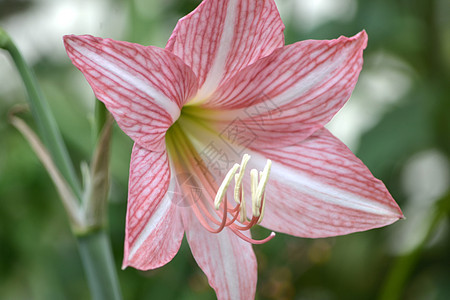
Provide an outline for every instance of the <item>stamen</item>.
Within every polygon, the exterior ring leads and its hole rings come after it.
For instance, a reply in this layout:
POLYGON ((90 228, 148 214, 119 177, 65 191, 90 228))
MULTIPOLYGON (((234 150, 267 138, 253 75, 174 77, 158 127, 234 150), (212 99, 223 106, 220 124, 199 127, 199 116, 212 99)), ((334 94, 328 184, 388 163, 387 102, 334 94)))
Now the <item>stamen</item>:
POLYGON ((262 240, 255 240, 248 237, 243 234, 242 232, 238 231, 233 231, 235 234, 243 240, 253 244, 263 244, 269 241, 273 238, 274 238, 276 234, 273 232, 271 232, 271 234, 269 236, 262 240))
MULTIPOLYGON (((268 161, 263 171, 259 172, 255 169, 250 170, 250 184, 252 207, 252 217, 248 220, 246 210, 246 203, 244 195, 243 178, 245 174, 245 170, 251 156, 246 153, 243 157, 240 165, 236 163, 227 173, 216 193, 214 200, 215 213, 208 205, 208 201, 195 201, 191 202, 193 211, 202 226, 212 233, 220 233, 226 226, 240 238, 248 242, 255 244, 259 244, 267 242, 276 235, 272 232, 269 236, 262 240, 255 240, 242 233, 261 222, 264 211, 265 201, 265 190, 270 170, 271 160, 268 161), (234 193, 233 197, 236 203, 235 207, 228 207, 227 190, 234 176, 235 182, 234 193)), ((215 181, 208 178, 208 173, 201 173, 199 179, 211 183, 206 186, 207 194, 212 195, 214 191, 215 181)))
POLYGON ((266 196, 264 191, 263 195, 261 211, 260 216, 258 220, 257 225, 259 225, 262 221, 264 215, 265 205, 265 200, 266 196))
POLYGON ((235 185, 234 194, 234 198, 237 204, 240 204, 240 191, 244 174, 245 169, 247 164, 251 157, 247 154, 244 154, 244 155, 241 162, 241 166, 238 174, 236 174, 235 179, 235 185))
POLYGON ((260 240, 256 240, 249 237, 243 233, 261 221, 264 210, 265 196, 264 191, 270 169, 267 164, 258 181, 258 173, 255 169, 251 171, 251 177, 252 209, 254 212, 251 219, 247 218, 243 184, 243 176, 250 156, 246 154, 242 157, 241 165, 235 164, 232 168, 226 175, 220 187, 217 190, 217 183, 210 171, 205 171, 199 172, 199 167, 203 170, 208 170, 199 154, 179 126, 173 126, 173 135, 169 135, 168 140, 170 144, 181 156, 173 156, 173 164, 186 171, 191 174, 195 174, 199 177, 192 180, 198 180, 203 183, 204 191, 199 199, 188 197, 193 212, 197 219, 205 229, 212 233, 219 233, 226 227, 243 240, 253 244, 259 244, 267 242, 276 235, 272 232, 267 238, 260 240), (228 208, 227 190, 234 176, 235 180, 234 199, 237 205, 233 207, 228 208), (217 209, 212 209, 212 198, 214 198, 214 207, 217 209), (176 142, 174 139, 175 135, 177 138, 176 142), (257 201, 258 197, 262 199, 257 201), (239 174, 235 173, 239 170, 239 174))
POLYGON ((270 171, 272 162, 271 162, 270 158, 267 162, 265 167, 262 173, 260 173, 260 180, 258 186, 256 190, 256 206, 259 208, 261 208, 261 202, 262 194, 264 193, 266 185, 267 184, 270 171))
POLYGON ((258 172, 256 169, 252 169, 250 173, 251 179, 251 184, 252 204, 252 215, 255 217, 259 217, 259 211, 257 205, 257 193, 256 193, 258 185, 258 172))
POLYGON ((218 210, 223 199, 227 189, 232 179, 240 165, 236 163, 228 172, 223 181, 217 193, 214 201, 215 209, 218 210))
POLYGON ((244 194, 244 189, 241 187, 240 186, 241 192, 241 196, 240 213, 240 222, 243 223, 245 222, 247 218, 246 209, 246 204, 244 194))

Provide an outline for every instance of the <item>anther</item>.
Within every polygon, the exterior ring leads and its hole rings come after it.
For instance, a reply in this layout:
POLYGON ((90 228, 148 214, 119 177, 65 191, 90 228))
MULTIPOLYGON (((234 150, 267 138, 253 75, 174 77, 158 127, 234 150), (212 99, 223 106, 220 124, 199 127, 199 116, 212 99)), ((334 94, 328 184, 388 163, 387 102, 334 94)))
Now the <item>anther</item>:
MULTIPOLYGON (((239 186, 239 189, 236 189, 236 186, 235 188, 235 201, 239 204, 239 208, 240 222, 243 223, 246 221, 246 205, 244 193, 244 188, 241 187, 243 186, 239 186)), ((235 183, 237 187, 238 186, 239 178, 240 174, 236 174, 235 177, 235 183)))
POLYGON ((264 216, 265 204, 265 194, 264 192, 263 198, 261 210, 260 216, 257 222, 257 226, 258 225, 262 222, 264 216))
POLYGON ((234 198, 237 204, 240 204, 242 199, 240 194, 242 194, 240 192, 245 169, 247 164, 251 157, 247 154, 244 154, 244 155, 241 162, 240 169, 238 174, 236 174, 235 181, 234 198))
POLYGON ((272 162, 270 161, 272 160, 267 160, 266 166, 262 172, 260 172, 260 180, 257 187, 256 192, 256 206, 261 209, 261 202, 263 194, 264 193, 270 172, 272 162))
POLYGON ((250 173, 251 178, 251 182, 252 210, 252 215, 255 217, 259 217, 260 214, 257 205, 257 193, 256 193, 258 185, 258 172, 256 169, 252 169, 250 173))
POLYGON ((236 173, 237 169, 239 168, 239 164, 236 163, 228 172, 219 188, 214 201, 215 209, 218 210, 220 206, 228 188, 229 184, 231 183, 232 179, 236 173))
POLYGON ((262 172, 258 172, 255 168, 250 171, 250 185, 252 212, 252 217, 248 219, 246 211, 246 203, 244 195, 243 179, 246 167, 250 159, 250 155, 245 153, 240 164, 234 164, 232 168, 228 171, 217 192, 214 201, 214 208, 217 210, 216 217, 220 218, 217 220, 209 213, 207 208, 201 203, 198 204, 194 203, 194 213, 199 216, 199 220, 206 229, 213 233, 221 232, 226 226, 240 238, 246 241, 256 244, 264 243, 275 237, 273 232, 266 238, 262 240, 255 240, 246 236, 242 231, 246 231, 255 225, 261 223, 264 213, 266 196, 265 191, 269 176, 272 162, 268 160, 262 172), (237 205, 228 209, 227 190, 233 178, 235 182, 234 193, 234 199, 237 205), (201 214, 201 210, 209 218, 211 222, 219 226, 218 228, 211 227, 201 214))

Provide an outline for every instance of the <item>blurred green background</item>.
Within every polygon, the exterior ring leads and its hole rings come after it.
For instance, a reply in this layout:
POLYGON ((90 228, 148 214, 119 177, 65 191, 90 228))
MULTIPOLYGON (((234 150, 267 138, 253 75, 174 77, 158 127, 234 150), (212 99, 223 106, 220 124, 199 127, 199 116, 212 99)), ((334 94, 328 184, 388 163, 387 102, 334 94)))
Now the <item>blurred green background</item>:
MULTIPOLYGON (((279 234, 271 242, 254 247, 258 260, 258 299, 450 299, 450 237, 449 230, 450 184, 450 0, 277 0, 285 26, 286 44, 306 39, 329 39, 344 35, 350 36, 365 28, 369 36, 369 45, 364 54, 365 62, 357 87, 349 102, 329 125, 330 129, 347 144, 386 185, 402 208, 407 218, 385 228, 334 238, 312 240, 296 238, 279 234)), ((0 299, 89 299, 89 293, 75 239, 71 234, 64 210, 49 177, 23 137, 7 121, 7 113, 15 105, 27 101, 20 79, 6 52, 0 50, 0 299)), ((94 97, 80 72, 70 64, 62 44, 62 34, 83 33, 163 47, 178 19, 196 7, 200 0, 0 0, 0 25, 8 31, 34 69, 58 122, 76 165, 88 160, 94 144, 92 129, 94 97)), ((124 299, 215 299, 214 292, 191 256, 186 242, 172 262, 157 270, 142 272, 129 268, 118 272, 124 299)), ((117 268, 122 263, 129 158, 132 142, 116 127, 114 133, 112 167, 113 178, 109 211, 109 226, 117 268)))

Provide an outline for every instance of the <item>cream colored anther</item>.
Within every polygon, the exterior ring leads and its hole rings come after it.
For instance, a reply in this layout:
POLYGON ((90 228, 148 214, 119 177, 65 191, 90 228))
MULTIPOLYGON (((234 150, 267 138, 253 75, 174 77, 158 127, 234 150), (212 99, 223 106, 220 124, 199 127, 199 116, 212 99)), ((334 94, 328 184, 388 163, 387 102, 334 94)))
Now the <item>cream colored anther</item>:
POLYGON ((252 169, 250 173, 251 178, 251 182, 252 210, 252 215, 255 217, 259 217, 260 214, 257 205, 257 193, 256 193, 258 185, 258 172, 256 169, 252 169))
MULTIPOLYGON (((236 163, 228 172, 225 177, 219 188, 214 201, 215 210, 219 210, 220 206, 224 199, 233 176, 235 180, 234 199, 238 205, 240 220, 241 224, 247 221, 246 208, 246 204, 244 195, 243 180, 247 164, 250 159, 250 155, 244 154, 240 165, 236 163), (239 172, 237 172, 239 168, 239 172)), ((262 221, 265 205, 265 191, 269 176, 272 164, 271 160, 268 160, 262 172, 258 172, 255 168, 250 171, 250 185, 252 209, 252 218, 258 218, 257 222, 258 224, 262 221)))
POLYGON ((246 219, 246 205, 244 193, 244 187, 243 189, 241 185, 236 191, 236 186, 238 186, 239 178, 241 174, 241 173, 235 175, 235 201, 239 204, 239 208, 240 222, 243 223, 246 219), (239 189, 240 191, 240 196, 239 193, 239 189))
POLYGON ((243 199, 243 195, 241 195, 240 191, 242 186, 242 182, 247 164, 251 157, 250 155, 246 154, 244 154, 244 155, 241 162, 239 173, 235 175, 235 181, 234 198, 236 203, 239 204, 241 203, 241 199, 243 199))
POLYGON ((268 178, 270 173, 272 162, 271 160, 267 160, 267 161, 266 165, 264 169, 260 174, 260 180, 257 187, 256 192, 256 206, 259 208, 257 209, 261 208, 261 203, 263 194, 265 191, 266 185, 268 181, 268 178))
MULTIPOLYGON (((264 190, 262 194, 262 201, 261 199, 262 205, 260 215, 257 222, 258 226, 260 224, 264 216, 265 204, 266 199, 265 190, 264 190)), ((260 180, 261 180, 263 176, 263 172, 260 172, 260 180)))
POLYGON ((219 188, 214 201, 215 209, 218 210, 222 202, 228 188, 228 187, 236 173, 237 170, 240 166, 236 163, 228 172, 219 188))

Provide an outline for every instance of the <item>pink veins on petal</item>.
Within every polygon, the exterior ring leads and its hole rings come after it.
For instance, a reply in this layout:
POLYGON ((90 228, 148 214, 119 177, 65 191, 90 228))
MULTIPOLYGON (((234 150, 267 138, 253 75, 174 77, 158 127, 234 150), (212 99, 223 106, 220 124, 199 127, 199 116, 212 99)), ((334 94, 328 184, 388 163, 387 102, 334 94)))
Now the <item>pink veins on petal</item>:
POLYGON ((64 43, 68 54, 74 65, 83 73, 98 99, 104 103, 124 132, 135 142, 131 156, 123 267, 130 266, 144 270, 157 268, 169 262, 178 251, 185 233, 195 259, 208 278, 219 299, 252 299, 256 292, 257 265, 252 245, 273 239, 273 233, 261 240, 252 238, 250 228, 259 224, 271 230, 296 236, 313 238, 341 235, 388 225, 403 217, 402 212, 385 187, 344 144, 323 127, 348 100, 356 84, 362 65, 368 35, 363 31, 350 38, 342 37, 332 40, 308 40, 284 46, 283 24, 273 0, 205 0, 191 13, 178 21, 165 49, 89 36, 64 36, 64 43))

